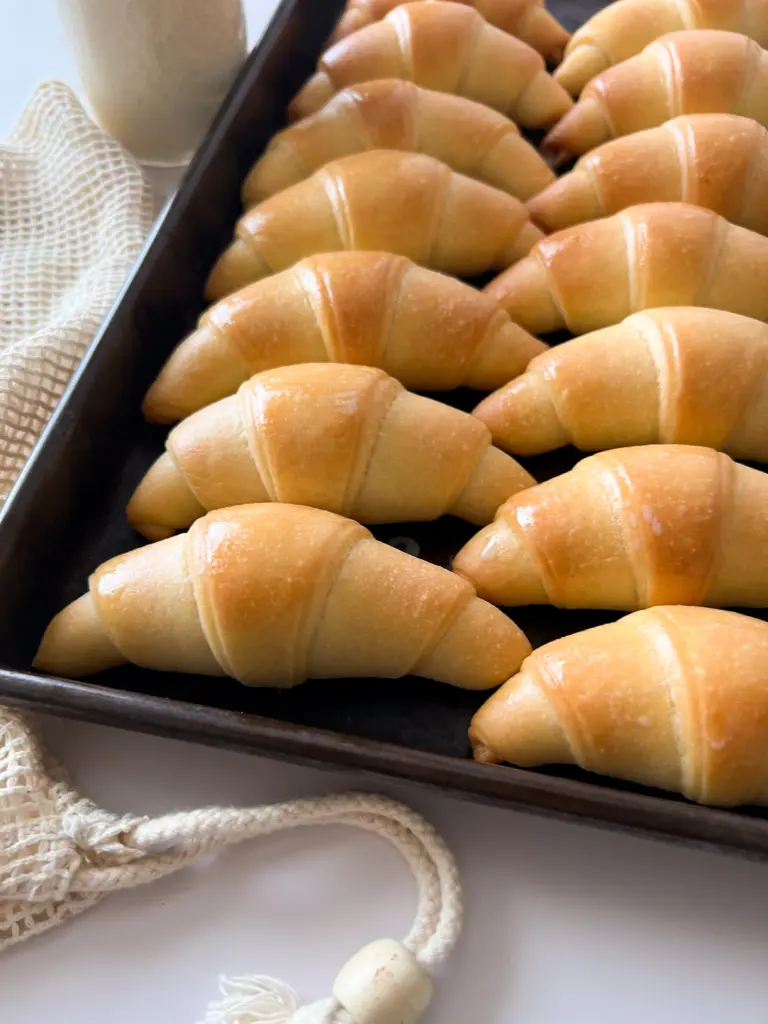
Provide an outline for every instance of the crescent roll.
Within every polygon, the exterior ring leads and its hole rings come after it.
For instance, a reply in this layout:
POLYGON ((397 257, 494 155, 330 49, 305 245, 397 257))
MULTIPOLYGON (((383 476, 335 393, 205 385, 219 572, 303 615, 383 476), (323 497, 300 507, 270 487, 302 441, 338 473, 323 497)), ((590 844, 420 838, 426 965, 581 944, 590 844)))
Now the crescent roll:
POLYGON ((197 520, 188 532, 120 555, 103 564, 90 578, 88 592, 60 612, 47 627, 34 666, 50 674, 78 677, 130 662, 148 669, 232 677, 249 686, 291 687, 310 678, 422 676, 467 689, 492 688, 517 669, 531 648, 523 634, 505 614, 477 598, 472 587, 448 571, 375 540, 362 525, 329 512, 295 505, 257 504, 219 510, 197 520))
POLYGON ((719 610, 673 606, 640 611, 614 622, 559 639, 536 650, 524 663, 519 673, 488 699, 473 718, 470 731, 476 759, 488 763, 506 762, 525 767, 554 763, 576 765, 593 772, 679 793, 694 801, 711 805, 768 804, 768 623, 747 616, 719 610))
POLYGON ((731 113, 753 119, 768 127, 768 53, 746 35, 717 31, 673 32, 652 43, 640 53, 595 77, 584 90, 579 101, 546 136, 542 148, 553 164, 562 164, 572 156, 582 154, 614 138, 656 126, 681 115, 704 113, 731 113))
MULTIPOLYGON (((458 0, 473 7, 491 24, 519 38, 538 51, 551 63, 559 63, 570 35, 554 16, 545 9, 544 0, 458 0)), ((337 41, 367 25, 382 19, 396 7, 401 5, 402 0, 348 0, 347 6, 332 36, 332 41, 337 41)))
POLYGON ((546 232, 558 231, 580 222, 607 216, 634 205, 659 201, 681 201, 713 210, 732 222, 768 236, 768 131, 753 120, 729 114, 699 114, 679 117, 660 127, 649 129, 609 142, 581 158, 571 172, 558 179, 527 204, 532 217, 546 232))
POLYGON ((547 346, 513 323, 496 303, 464 283, 413 264, 403 257, 377 252, 325 253, 302 261, 289 270, 256 283, 213 306, 203 316, 197 329, 176 347, 144 400, 146 418, 159 422, 172 422, 235 392, 252 374, 290 364, 309 362, 348 363, 379 366, 411 390, 448 391, 462 385, 490 391, 522 372, 530 360, 547 346))
POLYGON ((532 145, 522 138, 515 124, 501 114, 481 104, 460 97, 425 89, 399 79, 382 79, 343 89, 315 114, 297 122, 275 136, 246 179, 243 191, 244 203, 249 206, 299 182, 331 160, 373 149, 390 149, 425 153, 438 159, 456 171, 526 200, 554 181, 556 177, 532 145))
POLYGON ((365 250, 391 251, 450 274, 471 276, 506 266, 525 255, 543 235, 530 221, 525 206, 512 196, 450 170, 446 164, 426 155, 374 149, 333 161, 305 180, 251 208, 237 223, 235 239, 215 264, 206 285, 206 298, 212 302, 254 281, 287 268, 307 256, 323 252, 365 250))
POLYGON ((499 509, 495 521, 473 537, 454 559, 454 569, 472 582, 481 596, 500 605, 551 604, 561 607, 630 610, 664 604, 695 604, 734 607, 765 607, 768 603, 768 474, 735 463, 726 455, 707 448, 677 445, 656 445, 620 449, 587 457, 571 471, 513 497, 499 509))
POLYGON ((296 119, 316 112, 340 89, 365 81, 384 78, 402 78, 429 89, 460 95, 493 108, 528 128, 550 126, 573 105, 568 93, 546 72, 544 58, 529 45, 486 22, 476 9, 463 3, 424 0, 396 7, 384 19, 364 27, 336 43, 321 58, 316 72, 292 102, 288 112, 296 119))
POLYGON ((170 431, 165 450, 139 485, 128 506, 128 518, 138 530, 154 541, 186 528, 206 511, 238 504, 272 501, 311 505, 370 523, 429 520, 450 512, 480 526, 490 521, 502 501, 536 482, 515 461, 490 445, 490 432, 478 419, 445 404, 412 394, 382 370, 366 366, 322 363, 289 366, 255 375, 234 394, 197 412, 170 431))
POLYGON ((674 443, 709 446, 739 459, 768 462, 768 326, 758 321, 717 310, 680 307, 635 313, 625 321, 558 346, 531 361, 525 373, 486 398, 473 412, 490 428, 494 444, 517 455, 535 455, 570 444, 586 452, 653 443, 674 443))
POLYGON ((617 323, 633 312, 649 308, 682 305, 716 308, 768 321, 768 238, 730 223, 713 212, 685 204, 659 203, 631 207, 612 217, 572 227, 546 238, 523 260, 490 283, 485 292, 507 310, 511 318, 535 334, 567 328, 576 335, 617 323))
POLYGON ((565 51, 565 57, 554 77, 573 95, 577 95, 592 78, 610 67, 635 55, 660 36, 682 30, 724 30, 747 35, 764 47, 768 44, 768 0, 618 0, 598 12, 574 33, 565 51))

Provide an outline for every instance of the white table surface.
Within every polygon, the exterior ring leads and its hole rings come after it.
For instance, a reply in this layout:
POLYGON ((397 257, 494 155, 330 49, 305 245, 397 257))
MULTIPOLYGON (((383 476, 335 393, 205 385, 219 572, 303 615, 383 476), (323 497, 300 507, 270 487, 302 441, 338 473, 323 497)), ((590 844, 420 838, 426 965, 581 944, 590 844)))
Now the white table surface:
MULTIPOLYGON (((768 866, 516 813, 477 807, 383 782, 375 788, 409 801, 440 829, 456 852, 466 888, 466 929, 459 949, 439 982, 428 1024, 721 1024, 764 1024, 768 1019, 768 866)), ((266 972, 289 981, 309 1000, 328 995, 336 970, 365 940, 406 933, 414 908, 414 892, 406 867, 385 843, 354 830, 316 829, 248 844, 145 889, 117 895, 68 924, 0 957, 0 1024, 194 1024, 215 992, 218 973, 266 972)), ((257 804, 358 786, 354 776, 320 772, 109 729, 51 720, 44 724, 49 744, 71 769, 80 788, 108 809, 148 814, 212 803, 257 804)), ((40 78, 58 77, 75 84, 74 72, 59 32, 53 0, 2 0, 3 30, 0 34, 0 136, 6 132, 40 78)), ((255 36, 271 10, 271 0, 248 2, 250 32, 255 36)))

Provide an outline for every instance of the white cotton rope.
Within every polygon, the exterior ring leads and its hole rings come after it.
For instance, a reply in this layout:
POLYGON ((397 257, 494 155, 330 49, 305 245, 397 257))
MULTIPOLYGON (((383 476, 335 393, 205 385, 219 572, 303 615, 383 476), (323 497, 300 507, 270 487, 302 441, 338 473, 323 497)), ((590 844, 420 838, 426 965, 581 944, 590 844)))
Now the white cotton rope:
POLYGON ((401 943, 382 939, 356 954, 336 979, 334 996, 304 1007, 291 987, 274 979, 258 975, 220 980, 221 999, 210 1006, 202 1024, 412 1024, 419 1019, 431 995, 429 975, 445 961, 459 937, 462 919, 461 886, 454 857, 434 829, 417 812, 387 797, 361 793, 346 793, 246 809, 217 807, 173 813, 153 819, 108 813, 76 793, 62 769, 43 749, 28 718, 0 707, 0 950, 37 935, 95 904, 110 893, 154 881, 188 865, 197 858, 233 844, 290 829, 314 825, 344 825, 364 829, 390 842, 402 855, 417 882, 417 908, 412 928, 401 943), (352 1003, 359 1008, 356 1015, 349 1012, 352 1003))
MULTIPOLYGON (((199 856, 241 841, 293 828, 315 825, 349 825, 369 831, 389 841, 405 858, 418 885, 418 905, 414 923, 403 943, 425 970, 432 971, 448 957, 460 933, 462 913, 460 883, 454 859, 438 834, 417 814, 404 805, 381 796, 352 793, 296 801, 251 809, 214 808, 173 814, 136 824, 119 838, 123 846, 140 854, 140 858, 121 866, 84 868, 76 877, 79 892, 110 891, 148 882, 180 867, 199 856)), ((222 999, 209 1008, 204 1024, 282 1024, 289 1021, 304 1024, 353 1024, 354 1020, 333 998, 302 1008, 293 989, 269 977, 254 976, 220 981, 222 999)), ((99 813, 81 816, 75 813, 63 822, 70 835, 86 838, 89 845, 98 846, 115 841, 114 822, 99 813)))

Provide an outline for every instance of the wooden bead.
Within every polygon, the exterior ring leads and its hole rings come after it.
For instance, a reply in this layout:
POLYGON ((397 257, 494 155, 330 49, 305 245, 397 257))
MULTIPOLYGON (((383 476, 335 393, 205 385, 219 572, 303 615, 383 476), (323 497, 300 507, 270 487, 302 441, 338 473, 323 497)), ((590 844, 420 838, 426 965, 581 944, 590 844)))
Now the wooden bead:
POLYGON ((421 1018, 431 999, 433 986, 430 977, 411 952, 398 941, 386 939, 376 941, 364 947, 348 961, 339 974, 333 988, 334 996, 359 1024, 415 1024, 421 1018))

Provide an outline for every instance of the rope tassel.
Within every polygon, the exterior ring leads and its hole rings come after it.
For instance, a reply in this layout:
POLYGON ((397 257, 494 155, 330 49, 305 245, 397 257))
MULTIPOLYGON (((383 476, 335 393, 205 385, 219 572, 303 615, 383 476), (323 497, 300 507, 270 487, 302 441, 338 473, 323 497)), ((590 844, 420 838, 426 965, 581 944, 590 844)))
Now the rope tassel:
POLYGON ((230 978, 220 978, 220 991, 222 999, 209 1007, 203 1024, 285 1024, 292 1021, 300 1007, 299 997, 291 987, 275 979, 264 976, 230 978))

